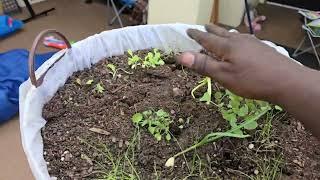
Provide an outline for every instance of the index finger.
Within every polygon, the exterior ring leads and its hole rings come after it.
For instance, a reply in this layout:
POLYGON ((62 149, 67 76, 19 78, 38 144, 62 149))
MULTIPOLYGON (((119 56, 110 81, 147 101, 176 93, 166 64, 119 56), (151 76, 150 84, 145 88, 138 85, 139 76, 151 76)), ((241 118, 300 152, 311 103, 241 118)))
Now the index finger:
POLYGON ((216 55, 221 58, 224 58, 229 52, 229 48, 230 46, 228 38, 223 37, 213 34, 206 32, 201 31, 196 29, 188 29, 187 32, 188 35, 202 46, 208 51, 216 55))

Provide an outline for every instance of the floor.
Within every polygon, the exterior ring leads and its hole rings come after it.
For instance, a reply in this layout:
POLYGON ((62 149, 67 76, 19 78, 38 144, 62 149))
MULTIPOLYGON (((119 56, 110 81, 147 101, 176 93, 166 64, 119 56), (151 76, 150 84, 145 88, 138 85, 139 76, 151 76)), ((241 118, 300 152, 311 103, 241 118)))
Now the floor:
MULTIPOLYGON (((271 5, 263 4, 258 6, 258 10, 259 14, 267 16, 267 21, 264 22, 262 31, 256 33, 256 36, 261 39, 269 40, 275 43, 293 48, 297 48, 300 42, 303 38, 305 34, 301 27, 300 17, 296 10, 288 9, 271 5)), ((236 28, 241 32, 248 32, 247 27, 243 24, 236 28)))
MULTIPOLYGON (((107 22, 113 14, 110 8, 106 7, 106 5, 98 1, 95 1, 91 4, 85 4, 83 0, 47 0, 46 2, 35 4, 34 7, 35 11, 40 11, 53 7, 57 8, 46 17, 42 17, 26 24, 24 29, 18 33, 6 39, 0 41, 0 53, 11 49, 20 48, 24 48, 29 49, 34 39, 39 32, 45 29, 54 28, 61 32, 71 41, 75 41, 83 39, 91 35, 107 30, 119 27, 116 22, 114 26, 108 26, 107 22)), ((26 180, 33 179, 29 168, 21 145, 20 138, 18 115, 7 123, 0 125, 0 180, 26 180)), ((28 16, 28 15, 24 9, 23 13, 15 15, 14 17, 22 19, 28 16)), ((47 51, 53 51, 50 49, 41 47, 38 51, 42 52, 47 51)), ((127 23, 126 18, 123 23, 127 23)))
MULTIPOLYGON (((69 40, 75 41, 80 40, 94 34, 102 31, 119 27, 118 25, 112 26, 108 26, 107 21, 113 15, 111 9, 106 7, 103 3, 94 1, 94 3, 89 5, 80 0, 48 0, 45 2, 34 5, 34 10, 39 11, 53 7, 57 8, 46 17, 42 17, 27 24, 23 30, 13 36, 0 41, 0 53, 15 48, 24 48, 29 49, 34 39, 39 32, 45 29, 52 28, 56 29, 66 35, 69 40)), ((0 167, 1 171, 0 176, 0 180, 26 180, 33 179, 31 174, 22 149, 20 139, 18 116, 7 123, 0 125, 0 167)), ((301 30, 301 25, 298 19, 299 17, 295 11, 264 5, 259 7, 260 13, 265 14, 268 18, 264 25, 264 29, 256 35, 260 38, 270 40, 274 42, 295 48, 304 34, 301 30)), ((24 12, 15 16, 22 19, 28 16, 25 10, 24 12)), ((49 51, 50 49, 40 47, 39 52, 49 51)), ((243 26, 239 26, 240 31, 245 32, 246 28, 243 26)))

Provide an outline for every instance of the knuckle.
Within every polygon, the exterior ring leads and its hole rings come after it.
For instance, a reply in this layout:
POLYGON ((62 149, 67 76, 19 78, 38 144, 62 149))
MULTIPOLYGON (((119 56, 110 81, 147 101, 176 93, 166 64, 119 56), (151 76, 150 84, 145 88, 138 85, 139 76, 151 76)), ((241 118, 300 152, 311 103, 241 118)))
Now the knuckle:
POLYGON ((209 57, 205 55, 202 55, 197 58, 199 60, 195 61, 198 63, 195 63, 195 68, 194 66, 195 70, 197 70, 199 72, 206 74, 208 73, 208 67, 207 67, 208 65, 209 57))

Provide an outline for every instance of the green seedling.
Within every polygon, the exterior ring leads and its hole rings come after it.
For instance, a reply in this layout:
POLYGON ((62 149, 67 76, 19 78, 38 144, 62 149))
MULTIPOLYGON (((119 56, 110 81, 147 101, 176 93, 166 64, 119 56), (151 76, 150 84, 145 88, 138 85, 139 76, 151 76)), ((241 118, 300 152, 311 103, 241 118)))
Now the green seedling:
POLYGON ((117 69, 115 65, 113 64, 108 64, 106 65, 107 69, 111 72, 109 72, 112 76, 113 79, 116 77, 117 69))
POLYGON ((95 81, 91 79, 87 81, 86 84, 86 85, 90 85, 95 81))
POLYGON ((171 136, 169 130, 169 126, 172 122, 172 121, 168 113, 161 109, 157 111, 148 110, 141 113, 137 113, 133 115, 131 119, 132 119, 133 123, 144 128, 146 125, 148 130, 159 142, 162 138, 163 135, 167 141, 171 141, 171 136))
POLYGON ((142 67, 143 68, 150 68, 150 67, 154 68, 158 66, 164 65, 166 63, 162 60, 160 52, 159 53, 157 49, 153 49, 153 53, 151 52, 148 53, 143 62, 142 67))
MULTIPOLYGON (((232 128, 233 128, 237 127, 239 122, 245 122, 260 115, 260 113, 265 111, 266 110, 268 111, 272 109, 270 104, 268 102, 246 99, 241 97, 234 94, 227 90, 226 91, 224 96, 221 92, 219 92, 215 93, 216 104, 217 103, 219 107, 219 109, 224 119, 228 121, 231 127, 232 128)), ((256 121, 252 121, 250 124, 246 124, 246 126, 244 126, 244 129, 249 130, 253 130, 257 128, 258 124, 256 121)), ((243 133, 241 129, 234 133, 236 133, 240 135, 244 134, 243 133)))
POLYGON ((134 55, 132 51, 133 50, 128 49, 130 50, 127 51, 130 57, 128 59, 128 65, 133 69, 134 69, 138 66, 141 65, 142 61, 142 60, 138 55, 134 55))
POLYGON ((194 94, 196 90, 197 91, 200 88, 207 85, 207 90, 199 100, 203 102, 205 102, 209 105, 212 101, 211 102, 212 96, 212 85, 211 78, 207 77, 202 80, 198 82, 200 83, 191 91, 192 98, 193 97, 195 100, 196 98, 194 94))
MULTIPOLYGON (((192 146, 168 159, 165 165, 169 167, 173 166, 175 158, 185 153, 195 149, 208 143, 215 141, 224 137, 241 138, 246 138, 250 136, 246 134, 245 135, 244 130, 251 130, 256 129, 258 125, 257 120, 259 119, 272 109, 272 106, 267 102, 255 100, 246 99, 236 95, 227 90, 226 91, 225 95, 220 92, 216 92, 214 96, 215 96, 216 101, 224 119, 228 121, 231 127, 231 129, 225 132, 217 132, 211 133, 205 136, 201 141, 197 143, 192 146)), ((282 110, 281 108, 277 107, 278 110, 282 110)), ((202 87, 206 84, 204 81, 202 87)))
POLYGON ((174 164, 175 158, 186 153, 204 145, 211 142, 215 141, 224 137, 241 138, 246 138, 250 136, 248 135, 246 135, 237 133, 237 132, 250 124, 255 121, 256 121, 262 116, 268 112, 267 108, 266 110, 263 111, 256 115, 251 117, 246 121, 243 122, 237 126, 228 131, 224 132, 219 132, 211 133, 205 136, 201 141, 186 149, 185 150, 178 153, 172 157, 168 159, 165 165, 167 167, 172 167, 174 164))
POLYGON ((97 85, 96 83, 95 91, 99 93, 103 93, 105 89, 104 88, 99 82, 97 85))
POLYGON ((76 81, 77 84, 81 86, 82 84, 81 79, 77 78, 76 81))
POLYGON ((149 52, 145 57, 146 58, 142 59, 137 55, 134 55, 131 49, 127 51, 129 55, 128 61, 128 65, 133 69, 138 68, 136 67, 140 66, 143 68, 154 68, 158 66, 164 65, 165 63, 162 58, 161 55, 161 53, 157 50, 159 49, 153 49, 153 52, 149 52))
POLYGON ((283 110, 280 106, 276 105, 275 104, 275 109, 279 111, 283 111, 283 110))

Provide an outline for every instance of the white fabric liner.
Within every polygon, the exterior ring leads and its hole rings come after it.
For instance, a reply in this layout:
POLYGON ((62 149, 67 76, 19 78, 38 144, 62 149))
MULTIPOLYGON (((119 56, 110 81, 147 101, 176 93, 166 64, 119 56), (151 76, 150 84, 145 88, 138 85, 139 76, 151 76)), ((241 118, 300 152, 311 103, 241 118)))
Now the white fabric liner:
MULTIPOLYGON (((196 25, 176 24, 166 24, 162 25, 149 25, 129 27, 107 31, 89 37, 74 44, 70 50, 64 50, 57 53, 42 65, 36 72, 37 77, 44 73, 58 57, 65 53, 64 57, 59 60, 47 73, 43 81, 42 85, 37 88, 31 85, 30 79, 22 84, 20 88, 19 106, 20 110, 20 128, 23 148, 28 160, 31 169, 34 176, 37 180, 57 179, 48 174, 47 166, 43 156, 43 141, 41 135, 41 128, 45 126, 46 122, 42 115, 42 111, 44 104, 48 102, 53 96, 57 92, 58 88, 63 86, 68 78, 75 72, 92 67, 90 66, 107 57, 121 55, 125 53, 129 48, 134 51, 143 49, 156 48, 167 52, 170 51, 180 52, 189 51, 200 51, 201 47, 194 41, 189 38, 186 34, 186 29, 191 28, 195 28, 204 31, 204 27, 196 25)), ((276 45, 270 42, 264 42, 286 56, 289 56, 287 51, 283 48, 276 45)))

